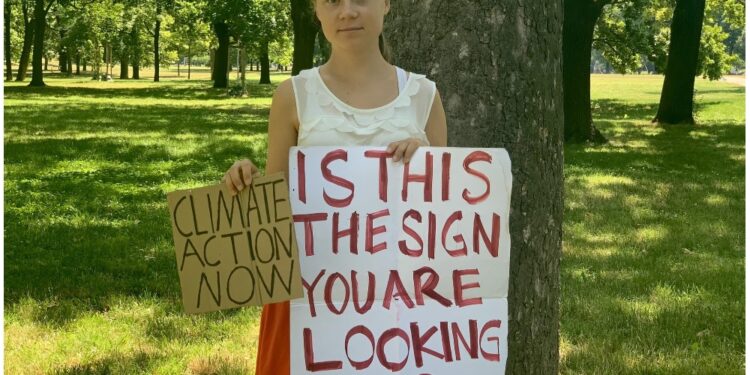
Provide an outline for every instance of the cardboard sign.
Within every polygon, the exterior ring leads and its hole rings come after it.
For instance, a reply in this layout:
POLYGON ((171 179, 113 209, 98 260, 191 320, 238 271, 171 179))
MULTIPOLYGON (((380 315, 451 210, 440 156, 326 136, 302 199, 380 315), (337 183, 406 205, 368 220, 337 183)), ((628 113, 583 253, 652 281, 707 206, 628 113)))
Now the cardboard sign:
POLYGON ((252 185, 233 197, 224 184, 172 192, 167 195, 173 231, 177 264, 185 311, 189 313, 200 313, 250 305, 259 305, 297 298, 302 295, 298 250, 289 201, 288 186, 282 172, 268 176, 254 178, 252 185))
POLYGON ((304 296, 291 302, 291 373, 296 374, 503 374, 507 357, 508 308, 507 300, 510 248, 508 225, 512 181, 510 159, 505 149, 419 148, 409 164, 394 163, 383 148, 361 147, 340 148, 314 147, 290 149, 290 196, 298 239, 304 296))

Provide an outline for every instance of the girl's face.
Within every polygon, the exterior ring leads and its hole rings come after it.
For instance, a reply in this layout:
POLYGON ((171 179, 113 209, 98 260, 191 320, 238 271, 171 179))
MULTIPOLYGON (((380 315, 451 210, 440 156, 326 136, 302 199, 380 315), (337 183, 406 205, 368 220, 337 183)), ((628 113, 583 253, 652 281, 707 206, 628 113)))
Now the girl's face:
POLYGON ((384 16, 390 9, 390 0, 315 0, 315 14, 320 21, 322 30, 327 40, 335 47, 349 48, 361 46, 373 43, 377 46, 378 36, 382 33, 384 16))

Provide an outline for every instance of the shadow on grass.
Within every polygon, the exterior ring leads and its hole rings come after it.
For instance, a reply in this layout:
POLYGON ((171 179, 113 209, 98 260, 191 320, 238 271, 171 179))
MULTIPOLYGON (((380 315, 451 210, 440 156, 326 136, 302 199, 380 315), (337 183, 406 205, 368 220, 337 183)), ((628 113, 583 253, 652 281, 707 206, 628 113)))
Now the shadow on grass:
MULTIPOLYGON (((5 140, 6 181, 5 186, 5 307, 13 309, 23 298, 39 301, 39 308, 29 315, 37 323, 62 327, 84 314, 108 311, 112 296, 156 296, 181 308, 180 293, 165 192, 187 185, 218 183, 226 168, 239 158, 250 157, 261 166, 265 164, 265 137, 268 108, 247 106, 235 109, 195 108, 165 105, 140 106, 124 105, 117 111, 109 111, 87 101, 49 106, 30 99, 26 105, 6 107, 5 140)), ((171 90, 168 85, 163 89, 151 89, 155 97, 171 90)), ((168 325, 163 327, 161 334, 171 335, 168 325)), ((112 90, 112 95, 120 96, 118 90, 112 90)))
POLYGON ((563 372, 638 373, 686 373, 717 366, 725 370, 741 368, 740 358, 744 347, 744 279, 743 270, 744 252, 744 126, 740 121, 698 126, 662 126, 649 123, 656 107, 600 99, 596 125, 611 142, 602 146, 566 145, 565 150, 565 249, 561 269, 562 298, 561 335, 575 348, 563 358, 563 372))
POLYGON ((101 359, 86 363, 80 363, 60 366, 51 371, 50 374, 57 375, 94 375, 117 374, 132 374, 147 373, 151 367, 150 364, 161 358, 145 352, 137 352, 131 355, 115 354, 101 359))

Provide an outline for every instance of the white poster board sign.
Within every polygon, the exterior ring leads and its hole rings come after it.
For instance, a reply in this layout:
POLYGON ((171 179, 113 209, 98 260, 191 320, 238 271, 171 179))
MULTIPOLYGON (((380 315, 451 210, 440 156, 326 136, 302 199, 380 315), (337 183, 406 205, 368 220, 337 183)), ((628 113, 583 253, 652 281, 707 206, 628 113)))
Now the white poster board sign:
POLYGON ((298 374, 503 374, 507 357, 508 308, 507 301, 510 248, 508 225, 512 178, 509 154, 503 149, 444 148, 421 147, 408 164, 394 163, 382 147, 309 147, 290 149, 290 200, 294 216, 303 285, 303 297, 291 301, 291 374, 298 374))

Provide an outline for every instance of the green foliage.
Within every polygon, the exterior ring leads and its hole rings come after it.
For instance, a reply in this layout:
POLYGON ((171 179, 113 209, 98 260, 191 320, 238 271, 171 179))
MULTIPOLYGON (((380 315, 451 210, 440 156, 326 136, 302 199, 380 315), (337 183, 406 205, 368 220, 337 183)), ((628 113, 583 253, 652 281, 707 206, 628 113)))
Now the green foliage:
MULTIPOLYGON (((634 72, 644 68, 643 56, 645 56, 656 72, 663 72, 666 67, 672 17, 675 4, 675 0, 631 0, 612 3, 605 7, 596 27, 593 47, 601 52, 615 70, 621 73, 634 72)), ((740 56, 744 51, 744 2, 740 0, 707 0, 701 42, 698 74, 714 80, 729 72, 732 67, 741 66, 744 62, 740 56)))

